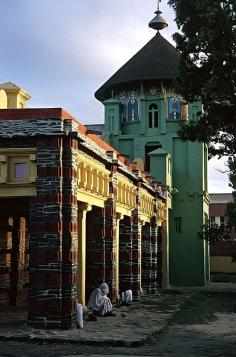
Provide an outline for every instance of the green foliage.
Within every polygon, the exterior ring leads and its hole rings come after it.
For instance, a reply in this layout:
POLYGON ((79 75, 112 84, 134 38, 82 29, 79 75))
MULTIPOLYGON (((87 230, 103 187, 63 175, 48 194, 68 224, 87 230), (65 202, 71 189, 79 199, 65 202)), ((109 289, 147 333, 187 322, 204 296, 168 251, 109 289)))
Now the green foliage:
POLYGON ((212 155, 236 155, 236 149, 235 137, 236 133, 235 123, 236 117, 236 5, 235 0, 227 0, 223 1, 217 0, 169 0, 169 4, 174 8, 176 15, 176 21, 181 33, 176 33, 173 37, 176 42, 177 48, 181 54, 178 72, 176 79, 176 88, 183 96, 187 100, 191 102, 200 98, 202 100, 204 112, 197 123, 191 123, 187 126, 183 128, 181 135, 183 139, 197 140, 215 144, 210 146, 210 151, 212 155))
MULTIPOLYGON (((174 9, 176 16, 176 22, 180 33, 175 33, 173 37, 181 54, 176 80, 176 89, 187 101, 191 102, 201 98, 203 105, 203 112, 199 114, 199 122, 190 122, 187 126, 183 125, 182 131, 179 133, 182 140, 201 141, 208 144, 210 157, 218 155, 217 157, 230 156, 228 163, 230 184, 236 191, 236 75, 236 0, 169 0, 168 2, 174 9)), ((234 195, 233 202, 228 205, 227 212, 231 226, 236 228, 236 196, 234 195)), ((208 234, 207 228, 203 233, 208 234)))
POLYGON ((236 208, 235 199, 234 201, 227 204, 226 213, 226 214, 229 219, 229 226, 233 229, 235 226, 236 228, 236 208))
POLYGON ((223 1, 215 0, 169 0, 169 4, 174 8, 176 15, 176 21, 181 33, 177 33, 173 36, 181 55, 176 81, 176 87, 179 93, 181 93, 185 99, 191 102, 200 98, 203 104, 204 112, 198 123, 192 123, 183 129, 182 138, 193 140, 197 140, 220 145, 220 149, 212 148, 213 154, 224 155, 228 153, 236 153, 236 144, 231 142, 236 133, 235 123, 236 115, 236 4, 235 0, 227 0, 223 1))
MULTIPOLYGON (((210 244, 212 244, 216 243, 220 241, 231 241, 231 247, 230 251, 232 259, 232 261, 236 262, 236 245, 234 241, 232 239, 232 224, 230 223, 226 225, 222 225, 218 226, 217 224, 210 224, 208 221, 207 223, 203 225, 201 230, 198 234, 198 238, 205 240, 210 244)), ((231 207, 235 210, 236 205, 233 202, 231 207)), ((233 217, 235 221, 235 214, 233 217)))
MULTIPOLYGON (((233 119, 231 115, 227 118, 222 117, 226 112, 235 116, 235 109, 231 106, 236 104, 235 92, 236 72, 235 64, 236 54, 236 7, 235 0, 220 1, 218 0, 169 0, 169 4, 172 5, 176 13, 176 21, 181 33, 175 33, 174 38, 177 44, 177 48, 181 53, 181 57, 177 79, 177 86, 179 90, 187 100, 193 101, 201 97, 204 105, 215 111, 222 124, 227 124, 233 119), (221 112, 217 114, 216 108, 221 112)), ((216 123, 219 124, 217 119, 216 123)))
POLYGON ((201 230, 198 234, 198 236, 199 238, 207 241, 211 244, 211 243, 218 242, 224 240, 231 240, 231 229, 230 227, 226 225, 222 225, 218 226, 217 224, 210 224, 208 221, 207 223, 203 225, 201 230))
MULTIPOLYGON (((228 160, 229 174, 229 176, 230 184, 233 189, 234 190, 232 194, 233 198, 232 202, 230 202, 227 204, 226 211, 226 215, 228 218, 228 225, 229 225, 231 229, 236 229, 236 157, 234 156, 230 156, 228 160)), ((234 250, 234 258, 236 261, 236 253, 234 250)))

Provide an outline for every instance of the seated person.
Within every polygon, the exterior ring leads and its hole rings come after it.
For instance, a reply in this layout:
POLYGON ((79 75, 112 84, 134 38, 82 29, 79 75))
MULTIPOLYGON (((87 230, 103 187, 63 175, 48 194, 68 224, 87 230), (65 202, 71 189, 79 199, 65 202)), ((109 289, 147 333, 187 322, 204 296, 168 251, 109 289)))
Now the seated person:
POLYGON ((88 302, 88 309, 93 311, 95 315, 104 317, 105 316, 114 316, 114 314, 112 314, 112 304, 110 300, 107 296, 109 293, 109 288, 107 284, 106 283, 102 283, 99 287, 92 291, 91 295, 88 302))

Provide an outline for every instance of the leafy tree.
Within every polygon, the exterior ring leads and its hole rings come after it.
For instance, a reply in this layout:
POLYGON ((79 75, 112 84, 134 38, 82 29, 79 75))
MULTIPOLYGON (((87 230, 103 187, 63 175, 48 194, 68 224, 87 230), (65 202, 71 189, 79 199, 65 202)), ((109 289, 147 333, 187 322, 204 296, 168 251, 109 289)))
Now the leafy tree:
POLYGON ((229 203, 228 202, 226 213, 229 219, 229 223, 228 224, 232 229, 235 228, 236 228, 236 160, 231 157, 230 157, 228 161, 229 171, 230 171, 229 176, 230 182, 233 189, 233 201, 229 203))
POLYGON ((191 122, 180 131, 181 140, 202 141, 208 143, 210 156, 216 156, 221 157, 225 155, 229 156, 228 166, 230 183, 234 191, 234 199, 227 209, 231 226, 236 227, 236 109, 236 0, 169 0, 168 3, 174 8, 179 33, 175 33, 173 37, 181 54, 176 80, 176 89, 186 100, 191 102, 201 98, 203 105, 203 112, 199 114, 199 122, 191 122))
MULTIPOLYGON (((222 225, 218 226, 217 224, 210 224, 210 222, 205 222, 207 223, 203 225, 201 230, 198 234, 198 238, 205 240, 210 244, 213 244, 222 241, 229 241, 231 246, 230 251, 232 259, 232 261, 236 262, 236 242, 231 238, 232 229, 231 225, 222 225)), ((235 208, 235 205, 233 205, 233 208, 235 208)))
POLYGON ((210 243, 215 243, 224 240, 231 240, 230 233, 231 232, 229 228, 223 225, 218 226, 217 224, 211 224, 208 222, 202 226, 202 228, 201 232, 198 233, 198 237, 207 241, 210 243))

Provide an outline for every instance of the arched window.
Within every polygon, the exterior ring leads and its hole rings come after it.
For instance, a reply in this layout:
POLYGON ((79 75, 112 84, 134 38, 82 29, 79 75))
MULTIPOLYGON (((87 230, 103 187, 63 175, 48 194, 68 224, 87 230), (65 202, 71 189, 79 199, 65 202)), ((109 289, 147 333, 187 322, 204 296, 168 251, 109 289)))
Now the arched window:
POLYGON ((151 104, 149 107, 149 112, 148 110, 149 118, 149 128, 157 128, 159 123, 158 122, 159 117, 158 106, 155 104, 151 104))

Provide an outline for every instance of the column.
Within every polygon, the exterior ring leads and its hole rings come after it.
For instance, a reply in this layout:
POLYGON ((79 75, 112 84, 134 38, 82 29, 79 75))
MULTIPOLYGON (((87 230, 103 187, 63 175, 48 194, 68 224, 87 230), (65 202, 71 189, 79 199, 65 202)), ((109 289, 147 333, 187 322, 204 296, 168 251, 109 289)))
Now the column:
POLYGON ((116 279, 117 262, 116 249, 117 244, 116 240, 117 236, 116 231, 116 208, 114 199, 111 198, 106 201, 105 206, 105 267, 106 265, 105 274, 105 280, 109 287, 110 291, 110 297, 113 302, 117 299, 116 279))
POLYGON ((18 230, 18 239, 19 243, 18 256, 17 258, 18 262, 18 276, 17 297, 17 303, 26 301, 27 296, 28 276, 28 271, 26 270, 27 258, 27 241, 28 237, 27 225, 27 221, 25 217, 20 217, 19 225, 18 230))
POLYGON ((62 241, 62 299, 61 322, 61 326, 63 329, 72 327, 75 323, 76 318, 77 296, 77 281, 76 281, 78 265, 78 215, 77 192, 77 156, 78 144, 77 140, 66 136, 63 140, 62 163, 63 167, 62 206, 62 234, 63 232, 62 241))
POLYGON ((0 268, 1 266, 0 273, 0 305, 4 305, 8 306, 10 302, 11 294, 11 254, 12 250, 13 232, 13 218, 9 217, 5 217, 1 214, 0 221, 0 268))
POLYGON ((77 292, 78 302, 84 305, 86 304, 86 250, 86 220, 87 212, 91 211, 93 207, 85 203, 79 203, 78 206, 78 262, 77 285, 77 292))
POLYGON ((62 139, 52 138, 40 138, 37 142, 37 178, 36 182, 37 196, 30 199, 30 207, 29 228, 30 232, 29 247, 29 299, 28 322, 32 326, 40 328, 62 328, 61 310, 62 302, 62 172, 61 168, 62 162, 62 139))
POLYGON ((152 291, 152 249, 151 232, 151 228, 149 223, 146 223, 142 228, 142 287, 146 293, 150 294, 152 291))
POLYGON ((155 216, 151 218, 151 235, 152 255, 152 269, 151 288, 151 293, 153 294, 157 291, 157 287, 158 273, 160 268, 158 264, 158 234, 157 221, 157 217, 155 216))
POLYGON ((142 290, 141 285, 141 230, 140 211, 141 201, 140 194, 140 190, 142 179, 139 175, 140 175, 139 170, 134 171, 139 178, 137 183, 136 200, 136 208, 132 212, 132 285, 133 297, 134 301, 138 301, 140 299, 140 295, 142 290))
POLYGON ((116 231, 116 208, 117 186, 117 168, 118 164, 113 152, 107 152, 107 156, 112 159, 112 163, 107 164, 107 168, 110 172, 109 179, 109 199, 105 203, 105 263, 106 265, 105 278, 110 290, 110 297, 113 302, 117 299, 116 281, 117 259, 116 252, 116 248, 117 244, 116 239, 117 236, 116 231))
POLYGON ((132 242, 133 238, 132 229, 133 229, 132 218, 125 216, 123 220, 120 221, 120 225, 119 248, 119 283, 120 293, 130 289, 132 290, 132 242))
MULTIPOLYGON (((162 223, 162 231, 158 238, 159 256, 162 261, 162 288, 168 289, 169 287, 169 229, 168 225, 169 217, 167 216, 167 220, 163 222, 162 223)), ((167 215, 168 215, 168 208, 167 210, 167 215)))
POLYGON ((158 288, 162 288, 163 282, 163 262, 162 255, 163 257, 162 244, 162 228, 160 225, 158 228, 158 242, 157 259, 157 265, 158 269, 157 274, 157 282, 158 288))
POLYGON ((120 236, 120 222, 123 218, 123 215, 119 214, 121 213, 116 213, 116 245, 115 249, 116 255, 116 267, 115 274, 116 292, 116 298, 118 298, 120 294, 119 279, 119 261, 120 257, 119 254, 120 236))
POLYGON ((76 159, 77 141, 68 137, 61 138, 51 137, 37 139, 37 166, 38 170, 36 184, 37 196, 31 199, 30 208, 30 229, 29 252, 29 302, 28 323, 38 328, 69 328, 73 326, 76 316, 76 279, 78 240, 77 219, 77 182, 76 159))
POLYGON ((18 291, 19 279, 19 268, 22 264, 18 262, 19 254, 19 234, 20 218, 16 216, 12 216, 12 243, 11 258, 10 279, 10 305, 12 306, 16 306, 17 304, 18 291), (19 267, 18 264, 19 263, 19 267))

